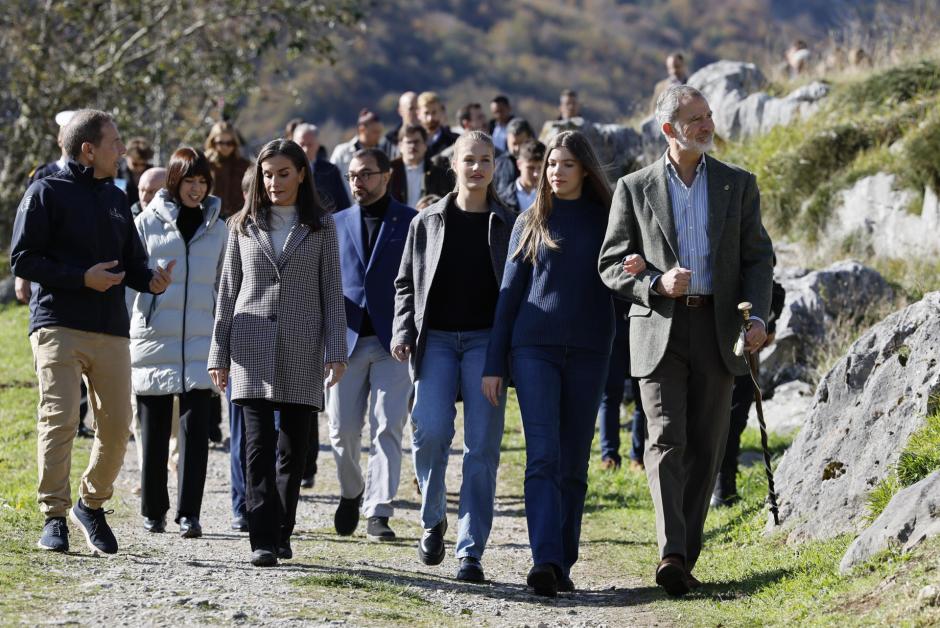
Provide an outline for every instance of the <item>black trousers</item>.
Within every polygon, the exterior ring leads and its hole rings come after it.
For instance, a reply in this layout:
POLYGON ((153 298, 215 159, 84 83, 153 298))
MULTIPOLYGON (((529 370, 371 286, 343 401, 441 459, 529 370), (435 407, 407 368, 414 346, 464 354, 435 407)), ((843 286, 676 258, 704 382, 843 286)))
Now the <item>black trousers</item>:
POLYGON ((730 414, 730 427, 724 455, 720 468, 720 473, 724 481, 729 482, 734 481, 738 468, 738 458, 740 450, 740 441, 742 433, 746 427, 749 413, 754 400, 754 387, 750 375, 735 376, 732 394, 732 402, 730 414))
POLYGON ((318 412, 314 412, 309 436, 308 447, 303 474, 303 479, 310 479, 314 478, 317 472, 318 468, 317 464, 318 460, 319 447, 318 428, 318 412))
MULTIPOLYGON (((200 514, 207 471, 208 451, 208 429, 210 418, 210 390, 195 389, 179 395, 180 426, 179 431, 178 494, 176 522, 183 516, 199 518, 200 514)), ((143 455, 142 476, 141 513, 144 517, 158 519, 164 517, 169 509, 169 502, 167 486, 167 467, 172 418, 173 395, 137 395, 137 400, 141 431, 143 455)))
POLYGON ((243 409, 245 428, 246 501, 251 549, 266 549, 274 551, 279 543, 289 539, 294 528, 301 481, 309 443, 309 435, 314 419, 314 406, 294 404, 278 404, 265 400, 250 399, 236 401, 243 409), (280 410, 280 430, 275 429, 274 410, 280 410))

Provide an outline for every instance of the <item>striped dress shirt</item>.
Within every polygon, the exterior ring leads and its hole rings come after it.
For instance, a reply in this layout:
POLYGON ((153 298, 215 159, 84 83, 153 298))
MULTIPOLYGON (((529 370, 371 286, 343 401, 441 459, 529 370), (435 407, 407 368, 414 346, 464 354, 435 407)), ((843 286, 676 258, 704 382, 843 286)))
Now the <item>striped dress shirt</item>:
POLYGON ((708 232, 708 190, 706 164, 704 153, 696 169, 696 174, 691 186, 686 186, 678 174, 667 153, 663 158, 666 162, 668 187, 678 242, 678 249, 679 262, 682 267, 692 271, 688 294, 693 295, 713 295, 712 270, 708 232))

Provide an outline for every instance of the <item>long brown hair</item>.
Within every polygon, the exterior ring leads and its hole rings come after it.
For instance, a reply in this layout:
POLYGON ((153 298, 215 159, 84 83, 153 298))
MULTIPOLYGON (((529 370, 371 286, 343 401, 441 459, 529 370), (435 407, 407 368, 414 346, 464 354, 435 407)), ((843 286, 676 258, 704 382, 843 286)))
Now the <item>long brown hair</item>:
POLYGON ((598 204, 608 212, 611 202, 611 193, 598 159, 587 138, 580 131, 564 131, 552 137, 546 149, 537 187, 536 198, 531 208, 520 217, 524 222, 519 245, 512 255, 514 260, 520 256, 534 265, 537 261, 538 253, 542 246, 556 251, 560 248, 558 244, 551 236, 547 223, 552 210, 553 194, 547 178, 548 159, 555 148, 564 148, 571 152, 584 170, 586 174, 582 189, 582 196, 598 204))
POLYGON ((271 201, 263 185, 262 163, 272 157, 279 155, 287 157, 298 171, 305 171, 304 179, 299 184, 297 203, 298 222, 307 226, 314 232, 322 227, 322 218, 327 212, 318 195, 313 182, 313 176, 305 153, 299 145, 290 140, 276 139, 267 143, 262 149, 253 167, 253 174, 245 207, 231 218, 235 227, 240 234, 246 234, 249 220, 264 230, 270 229, 271 201))
MULTIPOLYGON (((455 183, 454 192, 458 192, 459 188, 459 183, 456 176, 457 164, 461 150, 473 143, 478 142, 482 143, 488 147, 493 157, 494 173, 495 179, 495 146, 491 137, 483 131, 468 131, 459 136, 455 142, 453 154, 451 162, 451 168, 455 175, 455 183)), ((487 193, 486 197, 489 204, 496 203, 502 205, 502 201, 500 200, 495 188, 494 179, 491 180, 487 188, 487 193)))

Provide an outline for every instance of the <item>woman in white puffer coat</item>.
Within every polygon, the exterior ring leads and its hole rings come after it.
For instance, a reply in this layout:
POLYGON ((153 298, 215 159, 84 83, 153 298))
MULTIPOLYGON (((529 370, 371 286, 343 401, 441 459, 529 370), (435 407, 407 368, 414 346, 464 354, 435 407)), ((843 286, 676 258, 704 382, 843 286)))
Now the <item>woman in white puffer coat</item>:
POLYGON ((141 506, 145 529, 151 532, 164 532, 169 508, 167 485, 167 462, 174 395, 178 396, 180 417, 177 509, 175 519, 184 538, 196 538, 203 534, 199 520, 206 476, 211 396, 215 390, 206 370, 213 325, 217 280, 228 234, 226 224, 220 217, 221 202, 217 197, 208 195, 212 185, 211 167, 205 156, 194 148, 182 147, 174 153, 169 161, 166 185, 134 222, 152 262, 165 265, 175 259, 174 279, 165 292, 157 296, 141 293, 135 294, 131 315, 130 340, 133 389, 136 395, 143 447, 141 506))

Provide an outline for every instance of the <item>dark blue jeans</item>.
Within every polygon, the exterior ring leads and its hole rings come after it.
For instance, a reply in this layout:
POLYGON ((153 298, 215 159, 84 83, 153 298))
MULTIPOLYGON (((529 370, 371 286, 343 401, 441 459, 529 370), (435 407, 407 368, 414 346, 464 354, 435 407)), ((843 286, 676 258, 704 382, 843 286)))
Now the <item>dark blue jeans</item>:
POLYGON ((620 408, 624 395, 626 380, 630 381, 635 405, 632 420, 632 440, 630 458, 642 462, 645 443, 645 429, 646 419, 640 398, 639 383, 637 379, 629 377, 629 329, 629 317, 618 313, 616 324, 616 331, 611 354, 609 359, 608 372, 599 410, 600 446, 602 459, 609 458, 621 464, 620 447, 620 408))
POLYGON ((597 409, 603 389, 609 358, 608 354, 561 346, 530 346, 513 348, 511 357, 512 375, 516 387, 526 442, 526 465, 524 489, 529 538, 534 564, 555 564, 566 576, 577 559, 582 515, 587 485, 587 473, 597 409))

